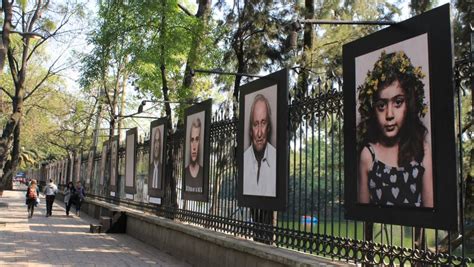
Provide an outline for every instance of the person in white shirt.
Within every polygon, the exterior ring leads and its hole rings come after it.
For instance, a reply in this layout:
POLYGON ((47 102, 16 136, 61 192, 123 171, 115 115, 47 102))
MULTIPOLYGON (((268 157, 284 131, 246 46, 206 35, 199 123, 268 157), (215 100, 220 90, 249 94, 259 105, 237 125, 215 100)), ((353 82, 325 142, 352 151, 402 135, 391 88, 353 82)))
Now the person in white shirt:
POLYGON ((244 153, 243 195, 250 195, 272 197, 276 197, 276 149, 271 145, 269 141, 271 137, 272 126, 271 117, 271 109, 268 100, 262 94, 258 94, 254 99, 251 108, 249 119, 249 136, 251 143, 244 153))
POLYGON ((52 216, 52 208, 55 198, 56 193, 58 192, 58 188, 57 187, 54 183, 52 179, 50 179, 44 190, 44 193, 46 197, 46 206, 47 210, 46 213, 46 217, 51 216, 52 216))
POLYGON ((152 169, 152 179, 151 188, 154 189, 161 189, 161 181, 160 177, 161 165, 161 131, 159 127, 156 127, 155 130, 153 138, 153 142, 152 169))

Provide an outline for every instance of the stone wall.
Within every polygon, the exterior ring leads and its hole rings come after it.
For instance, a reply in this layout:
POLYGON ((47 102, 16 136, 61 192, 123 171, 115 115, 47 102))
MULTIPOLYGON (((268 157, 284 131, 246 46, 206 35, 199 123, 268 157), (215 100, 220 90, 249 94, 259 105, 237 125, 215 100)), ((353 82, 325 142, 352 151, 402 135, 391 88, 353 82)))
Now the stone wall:
POLYGON ((347 266, 347 263, 334 262, 315 256, 267 245, 202 228, 163 218, 147 213, 94 200, 87 199, 83 206, 82 210, 94 217, 109 216, 112 211, 125 213, 127 218, 126 225, 126 234, 127 234, 174 256, 183 259, 194 266, 295 266, 347 266))

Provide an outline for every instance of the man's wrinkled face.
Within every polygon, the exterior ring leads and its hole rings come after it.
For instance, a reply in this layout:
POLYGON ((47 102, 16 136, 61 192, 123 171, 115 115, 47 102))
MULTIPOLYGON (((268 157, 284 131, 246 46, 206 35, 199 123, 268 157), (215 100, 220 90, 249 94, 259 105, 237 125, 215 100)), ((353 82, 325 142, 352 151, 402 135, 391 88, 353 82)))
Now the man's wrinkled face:
POLYGON ((254 109, 252 121, 252 144, 254 148, 257 152, 261 152, 265 149, 267 141, 268 131, 269 131, 268 124, 268 120, 267 109, 266 105, 264 101, 257 101, 254 106, 254 109))
POLYGON ((199 152, 200 134, 201 128, 195 127, 191 127, 190 144, 191 162, 192 164, 196 164, 199 158, 199 152))

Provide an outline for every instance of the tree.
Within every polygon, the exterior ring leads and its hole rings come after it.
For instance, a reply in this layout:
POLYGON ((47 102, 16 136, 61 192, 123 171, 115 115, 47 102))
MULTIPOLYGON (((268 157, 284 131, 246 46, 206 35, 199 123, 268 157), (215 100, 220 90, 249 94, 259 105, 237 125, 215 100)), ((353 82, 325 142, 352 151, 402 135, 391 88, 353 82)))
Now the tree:
MULTIPOLYGON (((12 109, 11 114, 3 129, 2 135, 0 139, 0 168, 4 167, 5 160, 10 148, 13 152, 11 164, 7 167, 14 171, 18 163, 18 154, 20 151, 20 129, 19 127, 23 112, 24 102, 37 91, 42 88, 44 81, 60 72, 62 69, 55 69, 56 59, 50 66, 47 73, 37 84, 28 90, 25 85, 28 74, 28 64, 40 48, 46 44, 48 40, 58 37, 65 32, 63 28, 75 14, 80 14, 82 10, 82 6, 77 4, 53 5, 48 1, 39 0, 34 3, 29 3, 25 1, 20 2, 19 5, 13 5, 13 1, 4 0, 2 5, 4 17, 3 24, 3 32, 2 45, 0 45, 0 69, 3 69, 3 63, 7 57, 8 61, 9 72, 14 86, 14 91, 10 92, 1 87, 0 89, 11 99, 12 109), (15 31, 19 29, 22 31, 15 31)), ((11 187, 11 176, 3 175, 1 183, 8 188, 11 187)))
POLYGON ((418 15, 423 13, 430 9, 432 9, 433 3, 433 1, 429 0, 411 0, 409 7, 410 6, 412 16, 418 15))
POLYGON ((149 0, 132 2, 104 1, 100 3, 99 24, 92 33, 90 42, 94 47, 92 52, 85 57, 84 64, 82 68, 82 85, 88 89, 99 87, 103 90, 103 98, 109 112, 110 124, 110 136, 113 136, 118 95, 122 94, 126 83, 131 84, 142 97, 151 95, 153 100, 163 101, 162 111, 168 118, 168 128, 172 132, 173 119, 181 117, 183 109, 197 96, 210 88, 211 82, 203 82, 199 79, 197 84, 183 86, 184 74, 182 66, 187 65, 187 69, 197 66, 209 61, 202 51, 206 48, 211 47, 205 28, 210 11, 210 1, 201 0, 198 11, 195 17, 184 5, 178 5, 176 0, 153 1, 149 0), (170 102, 181 102, 175 109, 174 115, 170 102), (123 82, 120 87, 119 81, 123 82))
POLYGON ((91 147, 92 141, 92 127, 93 117, 97 114, 93 111, 96 111, 95 107, 97 103, 96 99, 92 104, 68 94, 61 94, 50 100, 49 107, 55 104, 53 102, 61 101, 62 104, 60 109, 51 112, 48 117, 49 117, 51 121, 55 122, 49 130, 41 133, 38 137, 46 141, 49 147, 52 146, 60 150, 62 155, 67 155, 70 153, 74 153, 87 150, 91 147))
POLYGON ((99 102, 99 109, 107 112, 107 118, 109 122, 109 139, 114 136, 117 122, 117 115, 122 112, 118 105, 120 97, 124 94, 125 86, 128 51, 127 32, 129 28, 126 24, 129 16, 126 10, 126 4, 119 1, 101 1, 99 4, 99 21, 97 27, 90 33, 88 43, 94 47, 91 52, 83 56, 84 59, 81 68, 82 73, 80 83, 87 93, 95 95, 99 102))
MULTIPOLYGON (((222 1, 218 3, 218 7, 222 9, 224 13, 224 19, 217 23, 224 28, 223 35, 224 56, 222 65, 227 66, 226 70, 239 73, 257 73, 262 70, 273 70, 279 67, 284 60, 284 55, 283 53, 285 40, 282 34, 284 25, 288 24, 287 19, 290 13, 289 7, 283 3, 275 3, 269 0, 263 1, 258 1, 254 0, 248 1, 234 0, 232 6, 228 6, 222 1)), ((242 80, 242 76, 236 76, 233 83, 233 95, 234 101, 238 101, 239 92, 238 89, 242 80)))
MULTIPOLYGON (((325 75, 329 78, 338 77, 342 77, 342 48, 341 44, 360 38, 380 29, 383 26, 365 25, 341 25, 337 24, 323 25, 316 25, 313 29, 317 34, 313 44, 313 48, 306 57, 308 58, 309 66, 305 68, 309 70, 309 79, 316 80, 321 76, 325 75)), ((315 19, 321 19, 355 21, 367 20, 370 21, 391 21, 394 15, 400 13, 400 9, 393 4, 382 2, 346 0, 341 0, 337 1, 327 1, 316 3, 315 12, 315 19)), ((310 88, 306 88, 306 93, 309 89, 310 88)))

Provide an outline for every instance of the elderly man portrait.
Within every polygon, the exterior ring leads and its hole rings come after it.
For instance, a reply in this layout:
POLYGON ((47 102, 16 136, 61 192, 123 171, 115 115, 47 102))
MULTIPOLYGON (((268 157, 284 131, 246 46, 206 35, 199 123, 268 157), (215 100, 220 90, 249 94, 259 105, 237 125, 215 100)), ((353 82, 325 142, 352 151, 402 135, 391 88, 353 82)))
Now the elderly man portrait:
POLYGON ((263 94, 257 94, 253 100, 251 107, 249 119, 249 136, 250 144, 244 153, 244 159, 243 194, 248 195, 276 197, 276 148, 270 144, 272 130, 271 109, 268 99, 263 94))
POLYGON ((189 164, 185 168, 185 192, 203 193, 203 167, 199 164, 200 158, 201 130, 202 126, 201 121, 198 117, 192 121, 191 127, 189 133, 189 164))
POLYGON ((159 127, 156 127, 154 130, 153 140, 152 159, 152 166, 153 170, 152 175, 152 180, 151 187, 154 188, 160 188, 161 186, 160 172, 161 170, 161 156, 162 152, 161 145, 161 131, 159 127))

